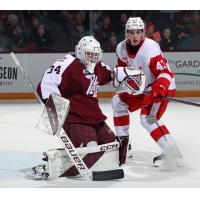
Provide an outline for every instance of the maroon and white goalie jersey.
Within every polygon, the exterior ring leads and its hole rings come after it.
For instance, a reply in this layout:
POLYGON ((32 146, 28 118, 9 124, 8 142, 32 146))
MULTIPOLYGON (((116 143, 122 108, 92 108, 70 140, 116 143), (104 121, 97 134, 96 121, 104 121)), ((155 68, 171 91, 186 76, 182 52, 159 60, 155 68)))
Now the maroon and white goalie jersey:
POLYGON ((102 113, 100 108, 98 104, 97 94, 99 90, 99 86, 106 84, 112 80, 111 75, 111 71, 108 66, 107 66, 101 62, 97 63, 95 69, 94 74, 90 74, 85 70, 85 66, 77 59, 70 54, 67 54, 66 56, 56 61, 50 68, 46 70, 41 81, 38 86, 38 92, 43 100, 47 99, 51 93, 54 93, 70 100, 70 109, 66 121, 69 123, 74 123, 95 124, 99 122, 103 121, 107 118, 102 113))
MULTIPOLYGON (((118 61, 117 66, 128 66, 132 68, 142 70, 145 76, 145 90, 147 90, 155 80, 160 78, 164 78, 163 80, 167 81, 168 82, 169 80, 169 86, 168 91, 170 94, 170 91, 174 91, 176 87, 174 75, 170 68, 167 60, 163 55, 160 48, 158 43, 153 40, 146 38, 145 37, 138 47, 134 49, 130 44, 128 44, 126 40, 123 41, 118 44, 116 51, 118 57, 118 61)), ((119 93, 124 92, 125 92, 123 88, 118 89, 119 93)))

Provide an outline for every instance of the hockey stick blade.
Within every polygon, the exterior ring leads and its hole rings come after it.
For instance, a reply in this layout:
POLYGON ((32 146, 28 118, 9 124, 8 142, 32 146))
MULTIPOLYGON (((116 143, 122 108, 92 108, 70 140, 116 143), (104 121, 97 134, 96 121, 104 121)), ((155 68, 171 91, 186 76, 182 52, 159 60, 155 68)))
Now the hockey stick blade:
POLYGON ((115 169, 117 170, 101 171, 93 171, 92 174, 93 181, 106 181, 110 180, 123 179, 124 177, 124 173, 123 169, 115 169))

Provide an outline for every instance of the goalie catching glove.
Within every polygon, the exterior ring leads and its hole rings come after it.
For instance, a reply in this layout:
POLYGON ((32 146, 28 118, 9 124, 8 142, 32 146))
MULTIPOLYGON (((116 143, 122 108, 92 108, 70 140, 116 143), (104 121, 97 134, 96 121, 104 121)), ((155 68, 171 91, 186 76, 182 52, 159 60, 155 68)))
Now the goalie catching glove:
POLYGON ((136 95, 140 94, 144 91, 145 85, 145 77, 143 73, 139 70, 134 69, 127 67, 116 67, 118 68, 114 68, 115 76, 114 83, 114 87, 122 87, 124 91, 122 92, 126 92, 132 95, 136 95))

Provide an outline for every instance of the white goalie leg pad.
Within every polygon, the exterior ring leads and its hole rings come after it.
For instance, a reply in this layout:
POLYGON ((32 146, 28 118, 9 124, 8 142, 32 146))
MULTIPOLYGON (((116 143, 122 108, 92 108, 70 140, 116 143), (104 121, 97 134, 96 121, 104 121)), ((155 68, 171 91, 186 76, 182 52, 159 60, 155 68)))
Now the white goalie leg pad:
POLYGON ((113 143, 109 143, 97 146, 98 147, 90 147, 92 148, 88 150, 92 152, 92 151, 97 152, 103 151, 105 152, 100 158, 91 168, 92 171, 102 171, 113 170, 119 168, 119 142, 111 142, 113 143))
POLYGON ((70 159, 67 155, 63 155, 63 151, 66 151, 63 149, 51 149, 53 150, 48 150, 48 151, 43 153, 44 156, 47 161, 46 167, 46 171, 48 171, 49 177, 48 175, 48 179, 54 179, 58 177, 63 173, 65 172, 65 167, 67 168, 71 166, 70 162, 69 164, 70 159))
MULTIPOLYGON (((90 169, 93 171, 100 171, 113 170, 118 168, 119 166, 119 143, 117 142, 113 142, 105 144, 91 147, 78 148, 76 149, 78 154, 83 158, 86 154, 91 153, 100 152, 104 151, 104 153, 99 159, 90 169)), ((64 149, 53 149, 46 152, 44 152, 44 155, 47 159, 47 163, 46 167, 49 174, 48 179, 53 179, 57 178, 66 171, 74 165, 64 149)))
MULTIPOLYGON (((55 94, 51 94, 52 100, 53 98, 53 103, 54 103, 58 119, 58 123, 55 127, 59 128, 60 126, 61 128, 65 120, 69 110, 70 101, 67 99, 59 96, 55 94)), ((36 127, 42 131, 43 131, 49 134, 54 135, 57 130, 58 133, 59 131, 58 129, 54 131, 54 133, 53 133, 51 125, 49 119, 46 106, 45 106, 41 115, 37 124, 36 123, 36 127)))

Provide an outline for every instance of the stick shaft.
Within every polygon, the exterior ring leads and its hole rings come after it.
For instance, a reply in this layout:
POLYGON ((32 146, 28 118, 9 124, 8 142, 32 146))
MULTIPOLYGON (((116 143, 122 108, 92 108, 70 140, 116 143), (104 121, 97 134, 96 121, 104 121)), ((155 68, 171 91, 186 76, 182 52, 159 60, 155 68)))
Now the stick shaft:
MULTIPOLYGON (((193 102, 189 101, 181 100, 183 99, 179 99, 172 97, 164 96, 159 98, 164 99, 171 101, 184 104, 193 106, 200 107, 200 103, 193 102)), ((144 92, 143 94, 148 96, 152 96, 151 95, 149 92, 144 92)))
POLYGON ((170 97, 166 97, 167 100, 168 98, 168 100, 180 103, 193 106, 200 107, 200 104, 198 103, 187 101, 175 98, 170 97))
POLYGON ((37 98, 37 99, 43 106, 43 103, 36 90, 36 89, 33 84, 30 78, 26 73, 22 67, 18 60, 13 52, 10 53, 10 54, 15 64, 18 68, 23 77, 28 85, 32 88, 32 90, 37 98))

